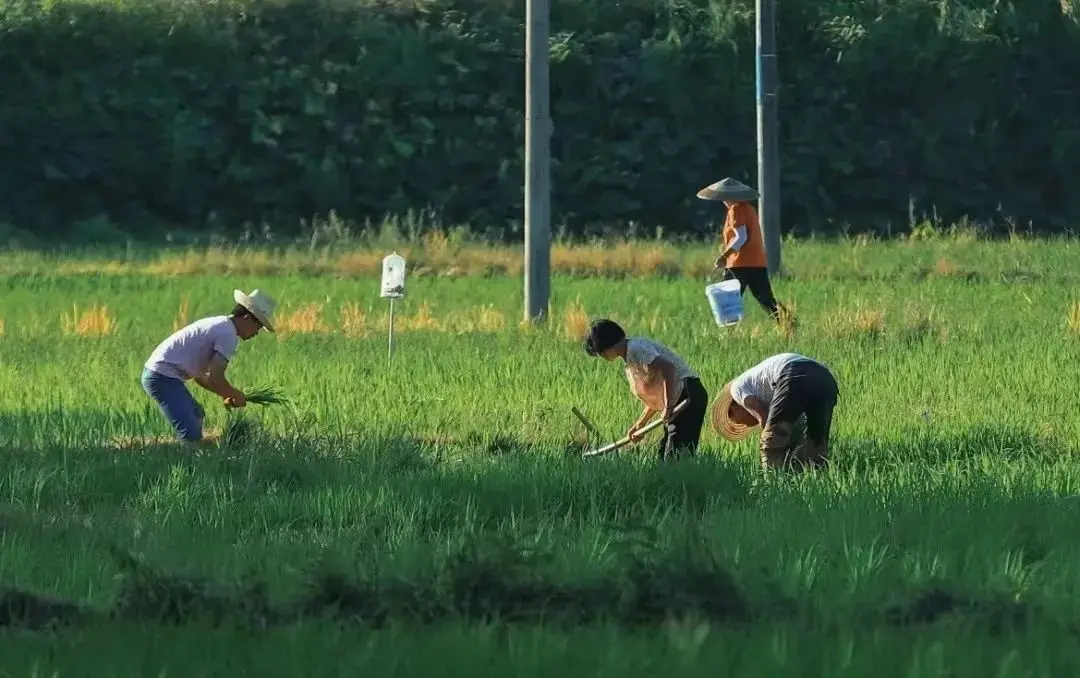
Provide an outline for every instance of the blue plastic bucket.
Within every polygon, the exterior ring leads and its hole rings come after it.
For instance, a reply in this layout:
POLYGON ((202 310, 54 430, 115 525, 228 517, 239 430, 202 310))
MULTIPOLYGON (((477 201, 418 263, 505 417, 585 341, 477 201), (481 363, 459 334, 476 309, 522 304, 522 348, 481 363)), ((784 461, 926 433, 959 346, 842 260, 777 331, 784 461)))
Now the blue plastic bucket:
POLYGON ((743 308, 740 281, 732 279, 708 285, 705 290, 715 322, 719 326, 730 326, 739 322, 743 316, 743 308))

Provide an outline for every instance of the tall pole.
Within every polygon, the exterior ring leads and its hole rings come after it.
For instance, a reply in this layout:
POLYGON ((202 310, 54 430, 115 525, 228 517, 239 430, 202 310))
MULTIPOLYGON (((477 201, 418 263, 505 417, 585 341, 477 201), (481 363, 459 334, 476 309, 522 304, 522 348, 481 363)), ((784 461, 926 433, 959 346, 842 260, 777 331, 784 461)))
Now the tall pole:
POLYGON ((393 355, 394 325, 394 298, 391 296, 389 303, 388 343, 388 363, 392 361, 393 355))
POLYGON ((756 0, 756 65, 758 183, 761 195, 759 203, 769 274, 774 275, 781 269, 780 203, 778 110, 777 101, 778 77, 775 30, 776 20, 776 0, 756 0))
POLYGON ((525 189, 525 320, 531 322, 542 321, 547 315, 550 291, 550 145, 551 125, 549 113, 549 41, 548 36, 549 0, 526 0, 526 103, 525 162, 526 166, 525 189))

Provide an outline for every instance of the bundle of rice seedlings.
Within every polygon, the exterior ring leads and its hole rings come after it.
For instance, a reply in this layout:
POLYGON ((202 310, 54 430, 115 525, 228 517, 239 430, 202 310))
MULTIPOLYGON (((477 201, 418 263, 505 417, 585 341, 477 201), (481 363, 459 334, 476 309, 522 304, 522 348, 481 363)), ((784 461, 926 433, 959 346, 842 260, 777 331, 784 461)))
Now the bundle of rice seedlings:
POLYGON ((283 395, 281 390, 270 387, 264 387, 255 389, 245 393, 246 401, 250 404, 263 405, 261 406, 289 404, 289 399, 283 395))

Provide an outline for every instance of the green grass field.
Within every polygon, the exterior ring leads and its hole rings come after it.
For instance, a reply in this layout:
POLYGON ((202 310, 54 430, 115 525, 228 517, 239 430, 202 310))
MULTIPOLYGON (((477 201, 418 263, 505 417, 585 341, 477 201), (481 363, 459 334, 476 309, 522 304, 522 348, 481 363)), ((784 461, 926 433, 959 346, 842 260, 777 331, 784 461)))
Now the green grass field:
MULTIPOLYGON (((206 252, 45 255, 11 252, 0 254, 0 587, 52 596, 81 607, 57 612, 11 591, 0 602, 0 666, 10 676, 202 676, 265 675, 638 676, 1067 676, 1080 669, 1080 422, 1076 372, 1080 350, 1078 242, 939 238, 922 241, 789 242, 784 255, 790 275, 773 284, 800 319, 796 334, 780 332, 748 295, 745 322, 727 331, 713 325, 703 291, 709 248, 638 244, 648 261, 629 255, 606 269, 591 255, 557 257, 549 327, 521 327, 521 278, 447 263, 491 261, 495 249, 409 250, 418 270, 399 309, 395 361, 387 363, 386 308, 368 264, 385 252, 206 252), (711 396, 730 378, 771 353, 791 349, 826 361, 841 382, 829 471, 799 476, 762 473, 755 434, 733 446, 706 429, 699 457, 661 468, 655 463, 654 437, 611 458, 581 461, 582 430, 569 411, 577 404, 614 438, 640 413, 619 366, 585 356, 578 339, 587 319, 604 315, 674 348, 699 370, 711 396), (278 298, 281 331, 243 344, 228 374, 238 387, 279 386, 293 407, 248 408, 241 417, 256 425, 247 440, 195 453, 154 441, 170 431, 138 384, 142 362, 177 323, 230 310, 232 289, 259 287, 278 298), (15 629, 19 614, 67 620, 50 633, 15 629)), ((195 386, 212 428, 225 428, 227 414, 217 398, 195 386)))

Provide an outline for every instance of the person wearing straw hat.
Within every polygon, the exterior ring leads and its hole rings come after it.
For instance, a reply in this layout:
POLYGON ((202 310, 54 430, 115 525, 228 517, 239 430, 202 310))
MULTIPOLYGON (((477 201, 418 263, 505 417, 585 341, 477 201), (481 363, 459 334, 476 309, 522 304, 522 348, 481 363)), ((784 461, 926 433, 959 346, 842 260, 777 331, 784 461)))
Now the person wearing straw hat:
POLYGON ((246 404, 245 394, 226 380, 225 372, 241 341, 253 338, 264 328, 271 333, 275 330, 271 319, 277 303, 263 291, 256 289, 250 295, 234 289, 234 307, 230 314, 203 318, 176 331, 158 345, 144 364, 141 380, 144 391, 154 400, 181 440, 191 443, 202 442, 205 413, 183 383, 189 379, 224 399, 225 406, 243 408, 246 404))
POLYGON ((583 341, 584 351, 591 356, 599 356, 609 361, 621 358, 624 363, 624 370, 633 392, 645 405, 645 410, 627 432, 627 436, 636 443, 640 438, 638 433, 657 413, 661 413, 666 424, 665 433, 660 441, 658 455, 661 461, 672 460, 682 455, 692 456, 696 453, 708 405, 709 396, 698 376, 681 357, 660 343, 640 337, 628 337, 621 326, 609 319, 599 319, 592 323, 583 341), (671 412, 683 400, 688 401, 687 407, 674 416, 671 412))
POLYGON ((729 177, 703 188, 696 194, 699 199, 724 202, 727 208, 726 220, 722 230, 723 248, 716 260, 714 270, 724 268, 724 280, 737 279, 740 284, 740 295, 748 288, 757 301, 776 321, 780 320, 780 306, 775 297, 769 280, 766 257, 758 215, 750 202, 759 198, 758 192, 745 184, 729 177))
POLYGON ((796 353, 782 353, 767 358, 744 372, 724 386, 712 409, 712 423, 715 431, 729 441, 738 441, 745 437, 754 426, 762 426, 760 445, 761 463, 764 468, 791 468, 796 466, 819 468, 827 465, 829 440, 833 415, 839 392, 837 382, 828 368, 818 361, 796 353), (793 440, 797 422, 805 417, 805 441, 793 440))

